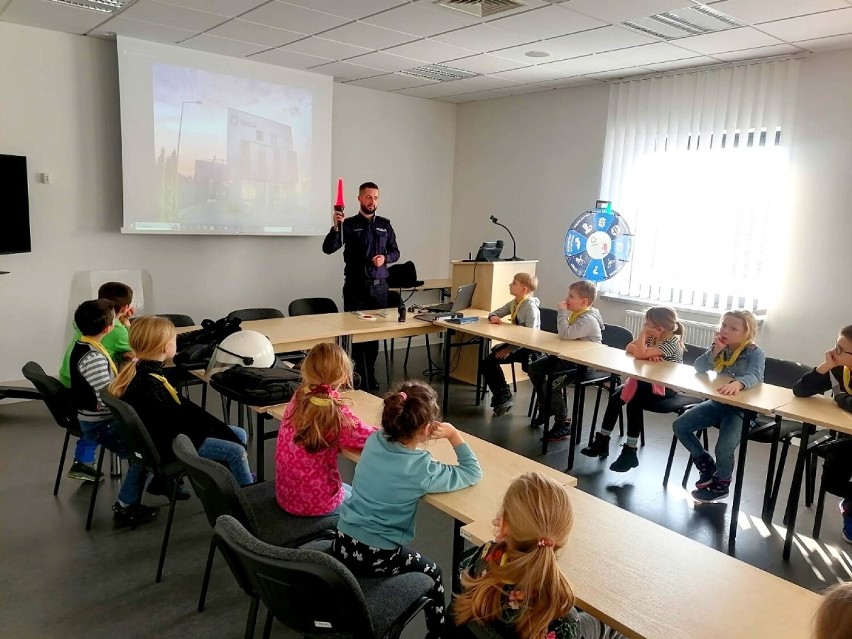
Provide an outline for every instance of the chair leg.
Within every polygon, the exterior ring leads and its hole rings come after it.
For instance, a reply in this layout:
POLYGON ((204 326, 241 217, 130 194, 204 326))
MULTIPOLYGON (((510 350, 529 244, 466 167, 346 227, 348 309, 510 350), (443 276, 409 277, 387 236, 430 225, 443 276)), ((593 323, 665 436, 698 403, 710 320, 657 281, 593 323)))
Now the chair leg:
POLYGON ((689 455, 682 482, 682 488, 686 489, 691 472, 693 464, 692 456, 689 455))
POLYGON ((273 615, 271 611, 267 609, 267 613, 265 621, 264 628, 263 639, 270 639, 271 633, 273 622, 273 615))
POLYGON ((790 445, 790 439, 786 438, 783 442, 780 456, 776 472, 770 500, 764 521, 767 523, 771 522, 773 518, 785 466, 786 460, 790 445))
POLYGON ((411 342, 412 338, 408 336, 406 350, 403 367, 405 373, 407 374, 407 365, 409 360, 409 356, 411 347, 411 342))
POLYGON ((819 538, 821 527, 821 523, 823 515, 824 509, 826 491, 824 481, 824 465, 823 468, 823 472, 820 478, 820 485, 816 511, 815 516, 813 532, 813 538, 819 538))
POLYGON ((589 446, 591 446, 595 435, 597 419, 599 411, 600 402, 602 394, 603 386, 598 384, 598 387, 595 404, 593 412, 593 418, 590 426, 589 439, 589 446))
POLYGON ((779 431, 776 429, 771 445, 765 484, 763 504, 762 513, 765 515, 769 508, 772 498, 772 489, 774 482, 775 474, 776 470, 775 465, 777 460, 778 450, 778 438, 779 431))
POLYGON ((395 342, 394 338, 390 338, 390 360, 392 361, 394 360, 395 342))
POLYGON ((671 444, 670 451, 667 462, 663 480, 663 487, 667 486, 671 470, 673 464, 673 460, 676 450, 678 442, 677 436, 673 435, 671 444))
POLYGON ((531 393, 529 405, 528 410, 528 416, 532 418, 534 417, 536 399, 538 394, 534 388, 531 393))
POLYGON ((388 348, 387 340, 383 340, 384 357, 386 369, 386 382, 389 387, 391 384, 391 369, 388 348))
POLYGON ((204 383, 200 386, 202 386, 202 399, 201 403, 202 409, 206 411, 207 398, 208 390, 208 383, 204 383))
POLYGON ((211 537, 202 585, 197 609, 199 613, 203 612, 206 600, 206 597, 208 589, 216 547, 214 539, 211 537))
POLYGON ((517 384, 515 364, 514 361, 511 365, 512 380, 513 390, 515 394, 518 391, 517 384))
POLYGON ((53 494, 55 496, 57 495, 63 472, 69 442, 71 433, 66 428, 64 441, 57 471, 54 487, 53 494))
POLYGON ((162 574, 169 540, 171 527, 173 522, 180 477, 176 477, 173 483, 174 484, 170 501, 169 513, 163 537, 155 582, 160 583, 162 578, 162 574))
POLYGON ((813 505, 814 491, 814 485, 817 463, 812 455, 807 455, 806 459, 805 474, 805 506, 809 508, 813 505))
MULTIPOLYGON (((93 484, 92 493, 85 527, 86 531, 90 531, 91 527, 94 509, 99 487, 100 481, 94 481, 93 484)), ((105 447, 101 445, 100 448, 96 469, 99 475, 102 469, 105 447)))
POLYGON ((246 622, 245 639, 253 639, 254 637, 259 605, 259 600, 255 597, 251 597, 250 606, 246 622))

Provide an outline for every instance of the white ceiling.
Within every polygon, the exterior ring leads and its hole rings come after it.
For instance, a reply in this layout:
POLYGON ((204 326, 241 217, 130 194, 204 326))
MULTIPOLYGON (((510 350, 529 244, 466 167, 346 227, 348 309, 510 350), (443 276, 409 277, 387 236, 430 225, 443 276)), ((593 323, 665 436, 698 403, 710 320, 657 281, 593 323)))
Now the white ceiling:
POLYGON ((435 5, 432 0, 131 0, 114 15, 44 0, 0 0, 0 21, 110 39, 117 34, 330 75, 338 82, 450 102, 463 102, 613 80, 636 75, 743 60, 822 50, 852 47, 852 0, 707 0, 704 4, 746 25, 714 33, 662 40, 626 29, 617 23, 699 4, 698 0, 523 0, 525 6, 484 19, 435 5), (438 83, 400 73, 423 65, 436 63, 478 74, 470 78, 438 83), (530 51, 547 52, 547 57, 528 57, 530 51))

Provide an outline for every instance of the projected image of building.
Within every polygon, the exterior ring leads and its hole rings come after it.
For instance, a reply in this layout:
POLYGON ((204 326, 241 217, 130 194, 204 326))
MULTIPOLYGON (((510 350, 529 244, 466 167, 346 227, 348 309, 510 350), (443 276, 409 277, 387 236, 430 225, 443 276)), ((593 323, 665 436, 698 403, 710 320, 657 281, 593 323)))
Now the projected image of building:
POLYGON ((230 202, 241 202, 245 213, 264 213, 286 204, 288 200, 288 193, 294 196, 300 187, 297 155, 293 148, 292 128, 288 125, 229 107, 228 115, 226 168, 230 202))

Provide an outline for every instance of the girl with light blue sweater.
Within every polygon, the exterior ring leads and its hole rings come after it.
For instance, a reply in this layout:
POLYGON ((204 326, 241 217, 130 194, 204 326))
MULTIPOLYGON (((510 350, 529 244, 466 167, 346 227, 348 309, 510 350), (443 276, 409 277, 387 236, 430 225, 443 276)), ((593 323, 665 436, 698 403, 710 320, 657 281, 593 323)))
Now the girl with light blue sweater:
POLYGON ((422 572, 432 577, 436 583, 428 595, 433 603, 425 609, 428 639, 446 637, 444 614, 445 599, 440 568, 432 561, 405 545, 414 539, 417 504, 422 495, 460 490, 477 483, 483 475, 476 457, 459 432, 450 423, 440 422, 436 391, 424 382, 410 381, 399 385, 385 396, 381 430, 374 433, 367 439, 352 482, 352 496, 343 503, 336 536, 330 551, 357 576, 387 576, 411 572, 422 572), (458 465, 442 464, 420 446, 428 440, 448 439, 457 457, 458 465))

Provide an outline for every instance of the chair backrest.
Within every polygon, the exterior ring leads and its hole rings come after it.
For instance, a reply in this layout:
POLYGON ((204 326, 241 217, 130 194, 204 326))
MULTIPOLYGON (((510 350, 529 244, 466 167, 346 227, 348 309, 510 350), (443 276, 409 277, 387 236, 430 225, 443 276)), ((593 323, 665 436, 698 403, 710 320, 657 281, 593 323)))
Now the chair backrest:
POLYGON ((159 314, 156 316, 165 318, 170 320, 177 328, 194 326, 195 324, 194 320, 190 316, 182 314, 159 314))
POLYGON ((708 348, 692 344, 685 344, 685 349, 683 355, 683 363, 689 365, 693 365, 696 359, 705 352, 708 348))
POLYGON ((416 266, 411 260, 403 263, 398 263, 388 266, 387 286, 391 288, 409 288, 419 286, 425 282, 418 280, 416 272, 416 266))
POLYGON ((70 389, 66 388, 58 379, 47 375, 41 366, 33 361, 29 361, 22 368, 22 372, 25 378, 31 382, 41 395, 48 409, 56 422, 59 426, 68 430, 77 437, 83 437, 77 420, 76 411, 72 402, 70 389))
POLYGON ((100 391, 101 399, 108 408, 118 423, 118 427, 124 443, 130 449, 131 453, 146 469, 155 470, 161 465, 161 457, 143 422, 134 409, 127 403, 111 394, 107 387, 100 391))
POLYGON ((627 345, 634 339, 632 334, 627 328, 617 325, 605 324, 602 333, 602 343, 613 348, 625 349, 627 345))
POLYGON ((242 321, 250 321, 267 319, 284 318, 283 312, 274 308, 248 308, 235 310, 229 313, 225 318, 229 320, 238 319, 242 321))
POLYGON ((172 447, 176 457, 183 467, 196 494, 201 501, 211 527, 215 525, 217 518, 222 515, 228 515, 235 518, 253 534, 257 533, 256 519, 250 505, 245 499, 237 481, 229 470, 220 463, 200 457, 191 440, 185 434, 178 434, 173 441, 172 447))
POLYGON ((543 307, 539 309, 540 311, 540 329, 544 331, 556 334, 558 332, 557 325, 557 321, 558 313, 557 309, 545 308, 543 307))
POLYGON ((349 635, 360 638, 374 636, 373 627, 364 596, 358 583, 350 571, 341 563, 326 553, 314 550, 273 546, 254 537, 234 517, 220 516, 214 528, 214 540, 238 581, 248 579, 253 590, 273 615, 287 627, 300 635, 315 637, 326 635, 349 635))
POLYGON ((338 308, 334 300, 327 298, 301 298, 292 301, 289 306, 288 313, 291 316, 297 316, 317 314, 323 314, 338 313, 338 308))
POLYGON ((812 367, 799 363, 775 358, 767 357, 765 363, 765 371, 764 380, 766 383, 791 389, 801 377, 812 370, 812 367))

